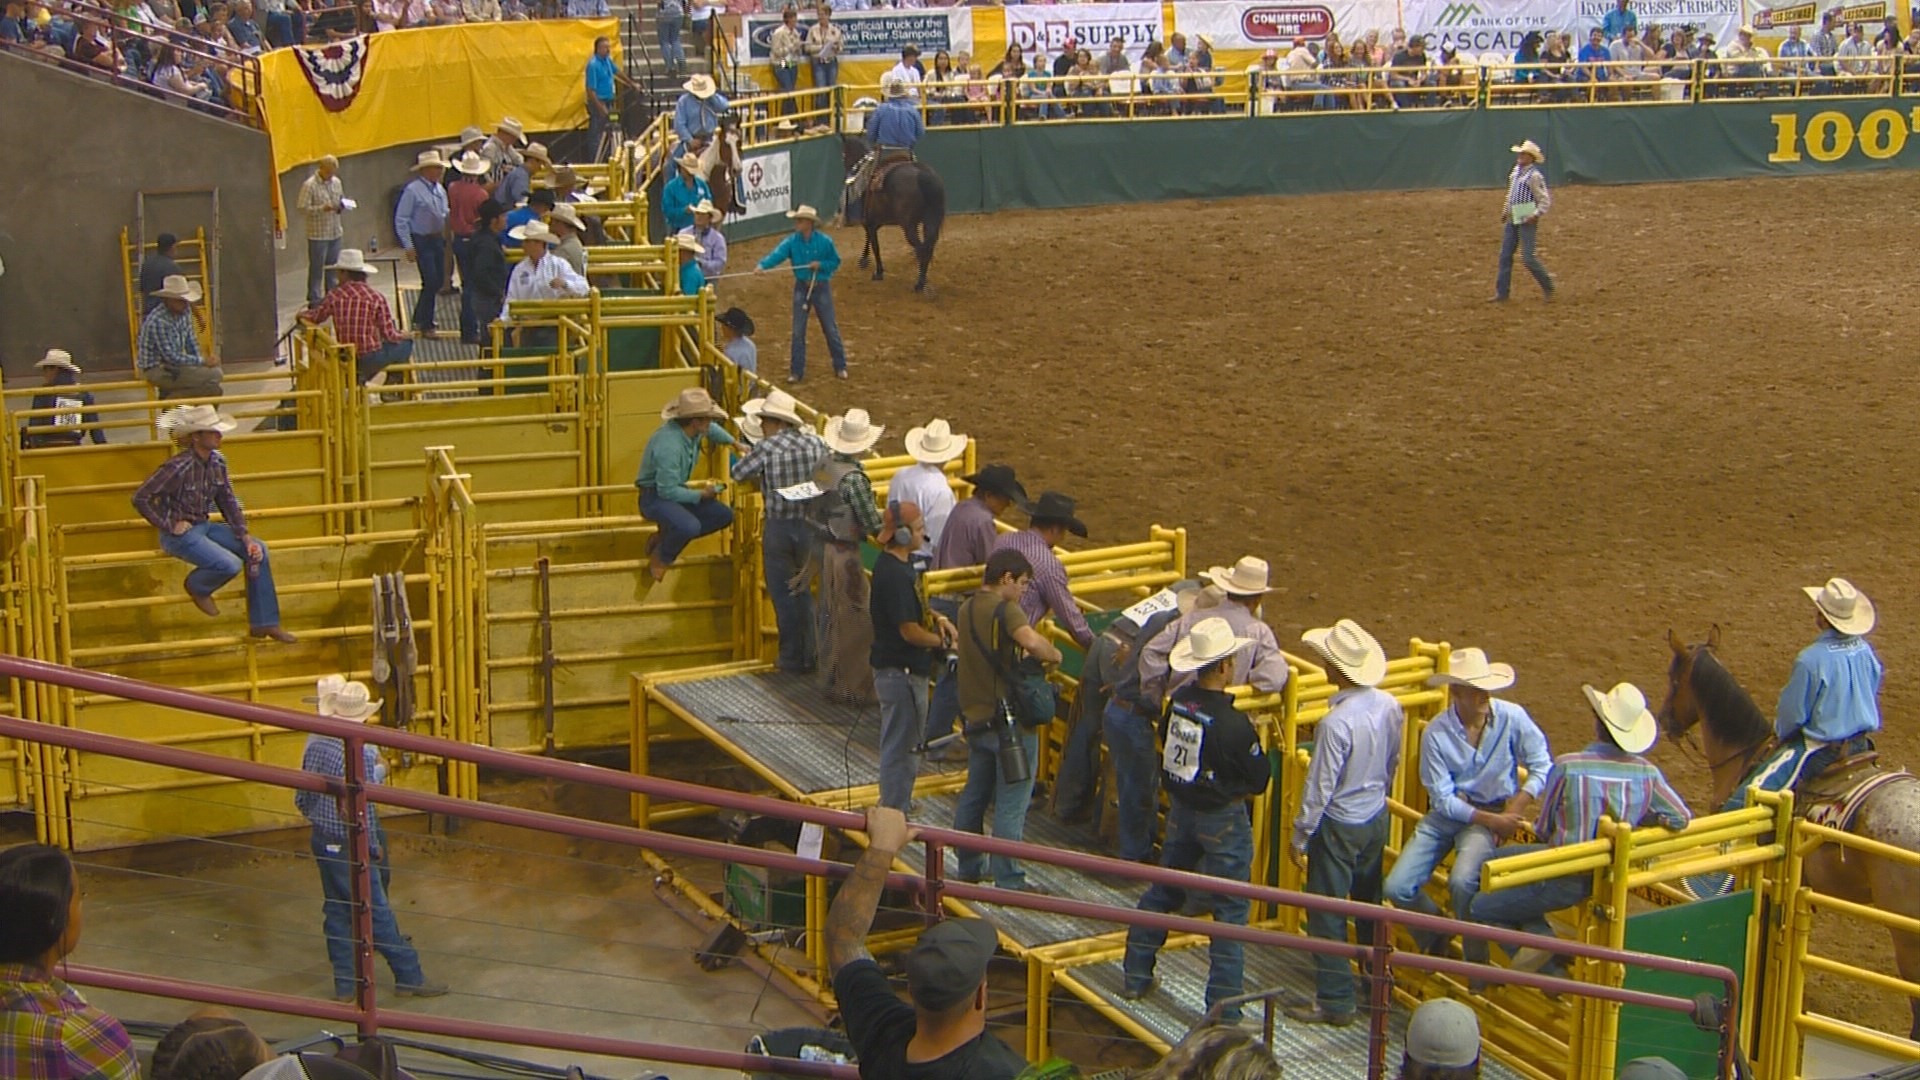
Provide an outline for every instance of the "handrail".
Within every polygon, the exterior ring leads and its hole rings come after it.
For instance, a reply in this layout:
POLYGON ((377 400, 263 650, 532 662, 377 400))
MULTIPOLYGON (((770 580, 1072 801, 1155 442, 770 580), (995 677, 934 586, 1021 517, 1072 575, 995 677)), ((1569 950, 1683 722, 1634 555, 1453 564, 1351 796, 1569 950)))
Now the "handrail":
POLYGON ((256 128, 264 128, 264 120, 252 103, 257 103, 262 83, 259 60, 255 55, 216 43, 187 37, 128 18, 96 0, 66 0, 61 11, 73 15, 77 33, 95 25, 105 27, 116 53, 124 55, 124 42, 142 42, 147 53, 156 54, 160 47, 168 47, 184 58, 198 58, 222 70, 224 78, 241 93, 248 106, 239 108, 230 102, 184 94, 118 67, 110 70, 63 55, 57 57, 43 48, 10 42, 0 43, 9 49, 130 88, 152 93, 166 100, 201 108, 256 128))

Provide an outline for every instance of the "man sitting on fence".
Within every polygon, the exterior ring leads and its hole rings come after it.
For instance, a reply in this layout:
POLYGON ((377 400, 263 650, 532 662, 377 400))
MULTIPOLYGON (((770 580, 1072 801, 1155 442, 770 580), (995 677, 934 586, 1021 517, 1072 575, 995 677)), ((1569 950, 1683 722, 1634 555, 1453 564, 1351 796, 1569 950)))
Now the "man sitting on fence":
POLYGON ((249 535, 243 508, 231 484, 227 462, 219 449, 224 435, 238 425, 209 405, 201 404, 178 409, 168 415, 167 430, 184 448, 160 466, 131 497, 134 509, 158 530, 163 551, 196 567, 186 578, 185 589, 193 604, 206 616, 219 616, 212 594, 245 569, 250 635, 291 645, 297 638, 281 628, 279 606, 267 550, 259 540, 249 535), (218 523, 210 521, 211 510, 219 508, 224 519, 218 523))
POLYGON ((367 263, 359 249, 342 249, 337 261, 327 266, 327 271, 338 273, 338 283, 319 304, 299 313, 299 320, 310 325, 332 320, 335 341, 355 348, 356 384, 365 385, 384 372, 387 365, 409 361, 414 343, 398 331, 386 298, 368 283, 369 276, 379 272, 378 267, 367 263))
POLYGON ((726 414, 701 387, 686 388, 660 412, 663 422, 646 444, 637 479, 641 515, 658 526, 647 542, 649 572, 655 582, 661 581, 687 545, 694 540, 720 531, 733 524, 733 511, 718 499, 725 486, 715 482, 702 483, 697 490, 689 482, 705 445, 734 445, 730 433, 713 421, 725 421, 726 414))
MULTIPOLYGON (((1744 24, 1736 32, 1735 42, 1722 52, 1723 63, 1721 72, 1724 77, 1741 80, 1758 80, 1767 77, 1769 67, 1767 51, 1755 44, 1753 27, 1744 24)), ((1766 88, 1757 82, 1743 82, 1727 89, 1727 93, 1737 96, 1759 96, 1766 88)))
POLYGON ((205 396, 222 396, 222 375, 217 358, 201 356, 191 308, 202 299, 201 286, 178 274, 166 278, 161 288, 153 293, 161 302, 144 317, 138 339, 136 363, 140 376, 158 390, 161 398, 205 396))

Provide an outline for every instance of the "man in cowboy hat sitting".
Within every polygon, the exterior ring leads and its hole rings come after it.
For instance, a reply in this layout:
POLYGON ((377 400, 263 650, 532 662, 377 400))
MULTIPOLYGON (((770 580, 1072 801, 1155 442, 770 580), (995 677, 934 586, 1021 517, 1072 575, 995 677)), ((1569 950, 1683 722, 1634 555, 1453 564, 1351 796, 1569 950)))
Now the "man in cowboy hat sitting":
POLYGON ((520 147, 527 142, 522 124, 510 115, 498 122, 494 133, 480 146, 479 153, 490 165, 489 181, 497 184, 510 170, 525 163, 520 147))
MULTIPOLYGON (((509 279, 505 305, 498 316, 507 320, 512 301, 585 297, 590 289, 586 279, 550 250, 560 238, 542 223, 535 221, 511 230, 508 235, 519 242, 526 257, 513 269, 509 279)), ((558 341, 556 331, 551 327, 527 327, 519 331, 521 345, 529 346, 552 346, 558 341)))
POLYGON ((710 198, 700 200, 690 207, 693 224, 680 231, 684 235, 689 235, 701 244, 701 253, 697 260, 704 275, 710 280, 723 273, 728 259, 728 245, 725 237, 717 226, 718 213, 710 198))
MULTIPOLYGON (((1013 468, 1000 464, 990 464, 960 479, 973 487, 969 498, 956 504, 935 543, 931 569, 943 570, 984 564, 998 536, 996 519, 1009 508, 1027 509, 1027 495, 1013 468)), ((926 742, 951 734, 960 709, 953 665, 943 666, 930 700, 926 742)), ((960 599, 945 595, 930 597, 929 606, 938 614, 951 619, 957 615, 960 599)), ((964 760, 964 750, 956 748, 949 755, 949 760, 964 760)))
MULTIPOLYGON (((1170 666, 1191 679, 1174 692, 1161 723, 1165 746, 1159 765, 1170 802, 1161 866, 1236 881, 1249 881, 1253 841, 1247 799, 1266 790, 1271 773, 1256 730, 1226 690, 1232 678, 1230 659, 1253 642, 1236 634, 1225 619, 1215 616, 1200 620, 1171 651, 1170 666)), ((1199 894, 1157 883, 1149 886, 1138 903, 1139 910, 1160 913, 1209 909, 1216 922, 1245 926, 1250 903, 1242 896, 1199 894)), ((1127 936, 1121 997, 1135 1001, 1153 990, 1155 962, 1167 932, 1133 926, 1127 936)), ((1235 939, 1212 938, 1205 1001, 1208 1006, 1243 993, 1243 944, 1235 939)), ((1223 1009, 1221 1023, 1238 1023, 1242 1014, 1238 1005, 1223 1009)))
POLYGON ((553 253, 583 277, 587 276, 588 260, 585 243, 586 223, 571 202, 556 199, 556 204, 546 220, 548 227, 559 239, 553 246, 553 253))
POLYGON ((1874 749, 1872 735, 1882 727, 1878 699, 1884 668, 1865 636, 1875 627, 1876 611, 1868 597, 1845 579, 1835 577, 1822 586, 1803 587, 1816 609, 1817 639, 1798 654, 1776 707, 1775 734, 1779 744, 1755 773, 1752 781, 1768 791, 1795 788, 1844 758, 1874 749))
POLYGON ((881 162, 902 158, 911 159, 914 147, 925 135, 925 126, 914 96, 916 92, 912 82, 891 71, 883 81, 884 101, 866 118, 864 136, 869 149, 859 163, 850 185, 849 206, 856 209, 865 195, 874 172, 881 162))
POLYGON ((672 125, 679 144, 675 150, 676 157, 692 152, 705 145, 713 136, 718 127, 720 118, 729 110, 730 104, 725 95, 719 93, 712 76, 702 73, 694 75, 683 84, 683 90, 674 107, 672 125))
POLYGON ((784 391, 774 390, 765 398, 744 402, 742 411, 756 420, 765 436, 734 464, 731 475, 736 482, 759 481, 765 513, 762 537, 763 575, 774 611, 778 636, 777 666, 788 673, 807 673, 815 670, 815 624, 812 597, 803 576, 816 540, 807 519, 808 499, 797 491, 813 481, 816 472, 829 453, 823 440, 797 415, 797 402, 784 391))
POLYGON ((99 415, 91 411, 94 405, 93 394, 77 388, 81 369, 66 350, 50 349, 35 365, 43 374, 43 392, 33 396, 30 407, 34 411, 53 411, 51 415, 28 417, 21 432, 21 448, 32 449, 60 446, 77 446, 90 439, 97 446, 107 442, 104 430, 98 426, 82 429, 80 424, 99 425, 99 415))
POLYGON ((248 534, 244 510, 231 484, 227 461, 219 449, 223 436, 237 425, 210 405, 201 404, 177 409, 168 415, 168 431, 184 447, 152 473, 132 497, 133 508, 159 531, 161 548, 169 555, 195 566, 184 584, 192 603, 208 617, 220 614, 211 594, 245 569, 250 635, 289 644, 297 639, 281 627, 277 595, 265 545, 248 534), (217 507, 224 518, 218 523, 210 521, 210 511, 217 507))
MULTIPOLYGON (((1652 818, 1670 830, 1684 829, 1693 814, 1656 766, 1642 756, 1656 741, 1659 726, 1647 707, 1644 695, 1634 684, 1621 682, 1604 694, 1587 684, 1581 688, 1594 715, 1595 741, 1582 751, 1562 755, 1552 767, 1539 799, 1540 809, 1533 831, 1541 842, 1508 847, 1502 857, 1595 839, 1602 817, 1636 828, 1652 818)), ((1581 902, 1591 894, 1593 875, 1584 872, 1475 895, 1469 917, 1478 922, 1550 936, 1554 933, 1546 915, 1581 902)), ((1540 973, 1564 977, 1565 963, 1555 958, 1540 973)))
MULTIPOLYGON (((1384 898, 1398 908, 1438 915, 1440 910, 1424 890, 1436 867, 1452 852, 1448 884, 1454 918, 1465 918, 1478 891, 1481 866, 1527 819, 1553 765, 1545 735, 1522 706, 1491 695, 1514 684, 1514 671, 1510 665, 1489 662, 1481 649, 1469 648, 1452 652, 1447 671, 1430 676, 1428 686, 1448 688, 1448 707, 1428 724, 1421 738, 1420 772, 1430 808, 1406 842, 1383 885, 1384 898)), ((1487 942, 1469 937, 1464 944, 1466 960, 1486 963, 1487 942)), ((1445 939, 1432 935, 1414 935, 1430 953, 1444 949, 1445 939)))
POLYGON ((734 445, 729 432, 712 421, 727 419, 725 411, 717 406, 704 388, 684 388, 661 412, 663 422, 646 444, 636 481, 639 490, 641 515, 659 526, 648 542, 649 569, 654 581, 660 581, 690 541, 726 529, 733 521, 732 509, 718 500, 724 485, 704 482, 697 491, 688 482, 707 445, 734 445))
POLYGON ((411 358, 413 342, 398 332, 385 296, 368 284, 369 276, 379 272, 377 267, 366 262, 359 249, 343 249, 337 261, 325 268, 338 273, 337 284, 320 303, 299 313, 298 320, 312 325, 332 320, 335 340, 355 347, 356 382, 364 386, 391 364, 404 362, 411 358))
POLYGON ((867 659, 871 644, 869 582, 861 561, 861 542, 880 533, 881 517, 873 488, 861 462, 885 431, 864 409, 855 408, 828 421, 823 439, 831 454, 816 473, 813 482, 825 493, 814 503, 825 538, 821 574, 823 684, 830 696, 859 705, 872 697, 872 671, 867 659))
POLYGON ((662 219, 670 235, 690 229, 695 223, 693 208, 703 202, 711 205, 711 190, 706 180, 699 176, 700 162, 698 157, 689 151, 676 158, 676 173, 662 186, 661 205, 662 219))
MULTIPOLYGON (((1316 726, 1302 806, 1292 828, 1291 857, 1306 864, 1305 892, 1377 905, 1381 901, 1383 853, 1390 822, 1386 799, 1399 762, 1404 713, 1396 698, 1377 688, 1387 669, 1386 653, 1372 636, 1352 620, 1342 619, 1331 627, 1306 631, 1301 639, 1323 659, 1328 682, 1336 689, 1328 714, 1316 726)), ((1287 1014, 1298 1022, 1348 1026, 1357 1020, 1354 978, 1348 957, 1316 955, 1316 1002, 1287 1007, 1287 1014)), ((1348 918, 1316 911, 1306 917, 1310 936, 1345 943, 1348 939, 1348 918)), ((1359 940, 1370 940, 1368 926, 1362 925, 1359 940)))
POLYGON ((395 212, 394 228, 407 260, 416 263, 420 276, 420 292, 412 315, 411 330, 418 335, 431 335, 435 328, 435 306, 439 292, 447 280, 445 233, 449 214, 448 196, 441 183, 445 163, 434 149, 420 153, 413 170, 416 174, 405 186, 395 212))
POLYGON ((927 425, 910 429, 905 438, 905 449, 915 464, 895 473, 890 482, 888 503, 914 502, 924 515, 926 539, 916 554, 929 564, 957 502, 944 466, 965 454, 970 441, 967 435, 954 433, 946 419, 934 418, 927 425))
POLYGON ((181 275, 170 275, 152 296, 161 302, 143 318, 137 343, 136 364, 141 377, 156 388, 162 400, 181 396, 222 396, 222 374, 217 357, 202 357, 190 309, 203 298, 199 284, 181 275))
POLYGON ((1076 516, 1076 502, 1069 496, 1052 491, 1043 493, 1029 508, 1030 523, 1027 528, 999 536, 992 550, 1016 550, 1025 556, 1033 570, 1033 586, 1021 597, 1021 606, 1029 622, 1036 624, 1050 612, 1063 629, 1084 649, 1092 644, 1093 634, 1070 591, 1066 571, 1053 550, 1069 532, 1082 539, 1088 536, 1087 526, 1076 516))

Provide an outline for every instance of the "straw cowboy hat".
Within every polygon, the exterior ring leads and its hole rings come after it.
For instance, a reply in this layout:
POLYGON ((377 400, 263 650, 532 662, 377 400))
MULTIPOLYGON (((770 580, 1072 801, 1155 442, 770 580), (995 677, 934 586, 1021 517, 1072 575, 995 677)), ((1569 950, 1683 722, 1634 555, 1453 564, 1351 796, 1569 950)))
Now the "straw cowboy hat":
POLYGON ((1529 154, 1536 162, 1545 163, 1546 155, 1536 143, 1529 139, 1510 147, 1510 152, 1529 154))
POLYGON ((316 694, 303 697, 305 703, 319 705, 318 712, 322 715, 330 715, 330 696, 344 686, 348 680, 343 674, 329 674, 316 681, 316 694))
POLYGON ((831 418, 827 423, 824 440, 830 449, 840 454, 858 454, 866 452, 874 446, 885 431, 884 426, 873 424, 868 412, 861 408, 851 408, 845 415, 831 418))
POLYGON ((202 297, 202 291, 200 286, 183 275, 166 275, 163 281, 162 288, 149 294, 158 298, 183 300, 191 303, 198 303, 202 297))
POLYGON ((517 143, 525 143, 526 139, 522 124, 515 118, 508 116, 502 118, 496 126, 496 131, 505 131, 513 137, 517 143))
POLYGON ((718 212, 716 208, 709 199, 702 199, 690 208, 690 212, 696 215, 702 214, 713 215, 717 216, 718 212))
POLYGON ((324 269, 348 271, 366 274, 376 274, 380 272, 378 266, 367 263, 363 252, 359 249, 342 248, 335 262, 327 265, 324 269))
POLYGON ((480 142, 484 142, 487 137, 486 133, 476 125, 469 125, 461 130, 458 137, 458 142, 454 144, 457 148, 464 148, 480 142))
POLYGON ((676 398, 661 409, 661 419, 669 421, 695 419, 726 420, 728 415, 712 399, 708 391, 699 387, 689 387, 681 390, 676 398))
POLYGON ((234 420, 221 413, 213 405, 199 404, 173 410, 167 425, 169 432, 176 437, 205 431, 225 434, 234 430, 239 426, 234 420))
POLYGON ((577 210, 570 203, 557 203, 553 210, 548 217, 549 222, 557 220, 568 225, 577 231, 585 231, 585 225, 577 210))
POLYGON ((523 242, 532 241, 548 244, 557 244, 561 239, 542 222, 535 220, 509 230, 509 237, 523 242))
POLYGON ((1607 728, 1610 736, 1621 749, 1634 754, 1642 753, 1654 744, 1659 726, 1648 708, 1644 694, 1636 685, 1622 681, 1604 694, 1589 685, 1583 685, 1582 689, 1591 707, 1607 728))
POLYGON ((410 171, 417 171, 432 167, 445 167, 447 163, 437 149, 429 149, 418 154, 415 162, 410 171))
POLYGON ((769 392, 766 397, 749 400, 742 405, 743 412, 757 419, 769 418, 797 426, 806 426, 804 422, 797 413, 797 402, 789 393, 776 389, 769 392))
POLYGON ((883 80, 883 96, 890 98, 908 96, 908 81, 898 77, 883 80))
POLYGON ((1845 578, 1834 577, 1823 586, 1802 588, 1828 623, 1842 634, 1854 636, 1864 635, 1873 629, 1876 619, 1875 608, 1870 600, 1845 578))
POLYGON ((1169 657, 1169 665, 1175 672, 1192 672, 1232 655, 1251 643, 1251 638, 1235 636, 1229 623, 1224 618, 1214 617, 1201 620, 1192 629, 1189 634, 1174 646, 1169 657))
POLYGON ((1029 509, 1030 522, 1036 526, 1046 523, 1057 523, 1063 525, 1076 536, 1085 538, 1089 535, 1086 525, 1077 517, 1075 500, 1061 493, 1049 491, 1042 493, 1029 509))
POLYGON ((383 702, 372 697, 367 685, 357 681, 346 681, 322 695, 321 714, 345 720, 364 720, 376 714, 383 702))
POLYGON ((548 148, 543 144, 538 142, 530 142, 522 151, 522 157, 536 160, 551 167, 553 165, 548 148))
POLYGON ((77 374, 81 372, 81 368, 73 361, 71 354, 65 350, 53 348, 48 350, 43 358, 34 365, 39 368, 60 368, 77 374))
POLYGON ((709 75, 702 73, 691 76, 683 85, 683 90, 694 95, 698 99, 704 100, 713 97, 717 92, 717 87, 715 82, 709 75))
POLYGON ((1386 674, 1387 660, 1384 651, 1375 638, 1351 619, 1342 619, 1329 628, 1312 629, 1302 634, 1302 640, 1358 687, 1375 687, 1386 674))
POLYGON ((905 438, 905 447, 909 455, 917 462, 934 465, 942 465, 963 455, 969 442, 968 436, 954 433, 946 419, 936 418, 925 426, 910 429, 905 438))
POLYGON ((676 234, 667 241, 670 245, 678 248, 683 251, 697 255, 703 251, 703 247, 698 239, 690 235, 682 234, 676 234))
POLYGON ((472 151, 467 151, 454 161, 453 166, 457 171, 465 175, 474 176, 483 175, 491 171, 491 165, 477 153, 472 151))
POLYGON ((1515 681, 1515 670, 1506 663, 1490 663, 1482 649, 1471 647, 1452 651, 1449 658, 1448 671, 1434 674, 1426 680, 1429 687, 1464 686, 1491 692, 1511 687, 1515 681))
POLYGON ((1269 565, 1266 560, 1251 556, 1245 556, 1238 560, 1232 569, 1216 566, 1200 574, 1201 578, 1217 586, 1229 596, 1246 596, 1261 595, 1272 591, 1269 585, 1269 565))
POLYGON ((678 166, 692 172, 697 172, 701 163, 698 156, 690 152, 680 156, 675 162, 678 166))
POLYGON ((758 415, 747 413, 733 418, 735 425, 748 442, 760 442, 766 437, 758 415))
POLYGON ((789 219, 806 219, 817 223, 819 219, 817 210, 808 204, 802 204, 794 209, 786 212, 785 216, 789 219))

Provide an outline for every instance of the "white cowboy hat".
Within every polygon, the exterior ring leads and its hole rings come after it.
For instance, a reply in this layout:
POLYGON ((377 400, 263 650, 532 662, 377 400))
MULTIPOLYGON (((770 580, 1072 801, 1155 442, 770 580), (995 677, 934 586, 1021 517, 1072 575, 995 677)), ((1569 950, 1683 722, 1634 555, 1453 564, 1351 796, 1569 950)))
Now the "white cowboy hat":
POLYGON ((802 204, 791 210, 786 212, 785 216, 789 219, 807 219, 817 223, 819 219, 817 210, 809 204, 802 204))
POLYGON ((1647 707, 1645 696, 1637 686, 1622 681, 1604 694, 1589 685, 1583 685, 1582 689, 1591 707, 1609 731, 1610 736, 1619 747, 1629 753, 1640 754, 1653 745, 1659 732, 1657 722, 1647 707))
POLYGON ((1844 578, 1834 577, 1823 586, 1802 588, 1825 618, 1839 633, 1854 636, 1863 635, 1871 631, 1876 622, 1876 613, 1872 602, 1851 583, 1844 578))
POLYGON ((1427 679, 1427 685, 1434 687, 1453 685, 1465 686, 1487 691, 1494 691, 1509 688, 1515 681, 1515 670, 1506 663, 1490 663, 1482 649, 1471 647, 1453 651, 1449 656, 1448 671, 1434 674, 1427 679))
POLYGON ((1228 595, 1237 596, 1261 595, 1271 591, 1269 584, 1269 565, 1266 560, 1251 556, 1246 556, 1239 559, 1231 569, 1217 566, 1211 568, 1198 576, 1217 586, 1228 595))
POLYGON ((716 83, 709 75, 703 73, 693 75, 683 85, 683 90, 692 94, 697 98, 704 100, 715 95, 717 91, 716 83))
POLYGON ((905 447, 909 455, 917 462, 934 465, 942 465, 964 455, 970 438, 963 434, 955 434, 946 419, 936 418, 924 427, 911 428, 905 438, 905 447))
POLYGON ((883 96, 890 98, 908 96, 909 86, 908 80, 897 77, 883 81, 883 96))
POLYGON ((174 437, 205 431, 227 433, 237 429, 237 422, 219 412, 213 405, 200 404, 173 409, 166 427, 174 437))
POLYGON ((1214 617, 1197 622, 1187 636, 1174 645, 1169 657, 1169 666, 1176 672, 1191 672, 1230 656, 1251 643, 1251 638, 1235 636, 1229 623, 1224 618, 1214 617))
POLYGON ((766 437, 762 427, 760 418, 757 414, 744 412, 745 407, 743 404, 743 415, 734 417, 734 423, 745 439, 751 442, 760 442, 766 437))
POLYGON ((690 387, 681 390, 676 398, 663 407, 660 415, 663 420, 681 420, 703 418, 714 420, 726 420, 727 413, 718 406, 704 388, 690 387))
POLYGON ((701 164, 700 159, 697 155, 689 152, 676 159, 676 164, 680 167, 688 170, 697 172, 701 164))
POLYGON ((326 270, 341 270, 369 274, 376 274, 380 272, 377 266, 367 263, 363 252, 359 249, 344 248, 340 250, 336 261, 326 266, 326 270))
POLYGON ((1352 620, 1342 619, 1330 628, 1311 629, 1302 635, 1302 640, 1317 651, 1327 662, 1339 670, 1357 686, 1368 687, 1376 686, 1386 674, 1387 661, 1384 651, 1375 638, 1352 620))
POLYGON ((549 222, 557 219, 578 231, 585 231, 585 225, 578 212, 571 204, 562 202, 556 205, 548 217, 549 222))
POLYGON ((318 705, 320 715, 330 715, 330 706, 329 697, 345 685, 348 680, 345 675, 331 674, 320 677, 316 683, 316 693, 302 698, 305 703, 318 705))
POLYGON ((526 141, 522 124, 515 118, 508 116, 502 118, 496 126, 496 131, 505 131, 512 135, 517 142, 525 143, 526 141))
POLYGON ((775 389, 770 391, 766 397, 749 400, 742 405, 743 412, 755 418, 769 418, 785 422, 796 426, 806 426, 797 412, 797 401, 788 393, 782 390, 775 389))
POLYGON ((690 208, 690 212, 697 215, 702 214, 713 215, 717 216, 718 212, 716 208, 709 199, 702 199, 690 208))
POLYGON ((463 147, 479 142, 484 142, 487 137, 486 133, 476 125, 469 125, 461 130, 458 136, 458 142, 452 145, 463 147))
POLYGON ((472 151, 467 151, 454 161, 453 166, 460 173, 471 176, 483 175, 491 171, 491 165, 477 153, 472 151))
POLYGON ((184 275, 166 275, 161 289, 157 290, 149 295, 166 299, 178 299, 193 303, 199 302, 203 296, 200 285, 184 276, 184 275))
POLYGON ((667 243, 684 251, 698 255, 703 252, 704 248, 698 239, 688 234, 676 234, 668 239, 667 243))
POLYGON ((852 408, 845 415, 831 418, 826 425, 824 440, 830 449, 841 454, 859 454, 870 450, 884 433, 884 426, 873 424, 866 409, 852 408))
POLYGON ((34 365, 39 368, 59 368, 79 374, 82 369, 74 362, 69 351, 53 348, 48 350, 43 358, 34 365))
POLYGON ((509 230, 509 237, 522 242, 533 241, 556 245, 561 239, 542 222, 535 220, 509 230))
POLYGON ((1538 162, 1544 163, 1546 156, 1539 146, 1531 140, 1524 140, 1520 143, 1510 147, 1510 152, 1528 154, 1538 162))
POLYGON ((544 144, 537 142, 531 142, 526 145, 525 149, 521 152, 523 158, 532 158, 550 166, 553 164, 551 160, 549 150, 544 144))
POLYGON ((446 167, 446 162, 436 148, 420 152, 417 156, 415 164, 411 167, 410 171, 418 171, 425 168, 434 167, 446 167))
POLYGON ((370 691, 366 685, 357 681, 345 681, 323 695, 321 706, 322 714, 345 720, 364 720, 375 714, 382 705, 382 701, 371 697, 370 691))

